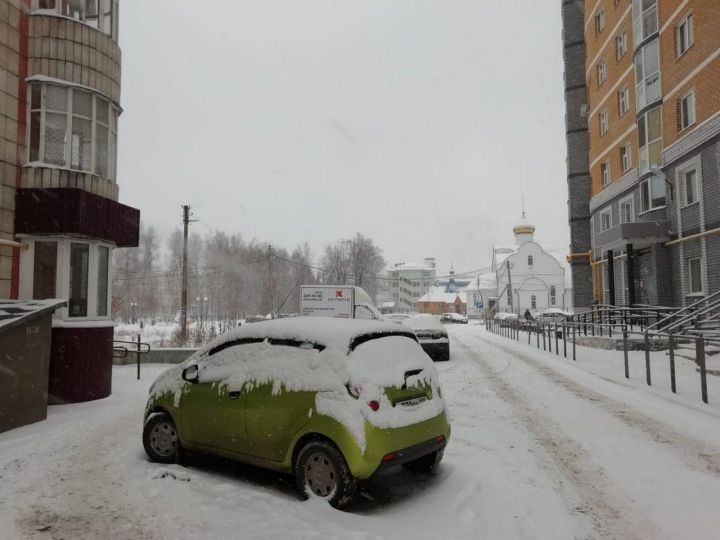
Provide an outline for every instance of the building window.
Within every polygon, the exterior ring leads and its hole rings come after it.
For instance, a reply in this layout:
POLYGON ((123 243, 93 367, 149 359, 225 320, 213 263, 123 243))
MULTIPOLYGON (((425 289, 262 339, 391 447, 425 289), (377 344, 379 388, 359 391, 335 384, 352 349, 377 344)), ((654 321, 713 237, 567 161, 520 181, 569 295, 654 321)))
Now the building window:
POLYGON ((110 251, 108 247, 104 246, 98 246, 97 283, 97 316, 108 316, 109 281, 109 255, 110 251))
POLYGON ((603 187, 607 186, 610 182, 610 162, 605 162, 600 165, 602 185, 603 187))
POLYGON ((39 10, 45 12, 51 11, 61 16, 71 18, 83 22, 91 27, 99 30, 117 40, 118 28, 118 0, 32 0, 32 7, 34 11, 39 10))
POLYGON ((72 242, 70 252, 70 279, 69 312, 70 317, 86 317, 88 313, 88 294, 89 272, 89 244, 72 242))
POLYGON ((49 299, 57 297, 56 290, 57 254, 57 242, 51 241, 36 241, 34 245, 33 276, 33 299, 49 299))
POLYGON ((652 167, 658 166, 661 160, 662 142, 662 131, 661 108, 656 108, 643 115, 637 122, 638 130, 639 162, 639 168, 640 174, 650 171, 652 167))
POLYGON ((604 59, 598 63, 597 68, 598 86, 602 85, 605 81, 607 77, 607 65, 604 59))
POLYGON ((666 203, 666 189, 664 177, 654 176, 642 182, 640 187, 641 193, 641 211, 644 212, 664 207, 666 203))
POLYGON ((631 145, 627 144, 619 148, 620 154, 620 159, 621 171, 624 172, 628 171, 631 167, 631 145))
POLYGON ((682 195, 686 206, 696 203, 698 200, 697 177, 697 171, 695 169, 683 172, 682 179, 682 195))
POLYGON ((556 305, 556 288, 553 284, 550 289, 550 303, 552 306, 556 305))
POLYGON ((609 118, 608 111, 604 109, 599 115, 599 127, 601 136, 607 133, 609 129, 609 118))
POLYGON ((537 307, 536 295, 535 297, 535 295, 531 295, 531 307, 534 311, 537 307))
POLYGON ((117 122, 118 109, 106 99, 82 89, 43 83, 31 83, 29 89, 30 97, 28 143, 28 162, 33 163, 48 164, 91 173, 113 180, 115 176, 116 166, 117 122))
POLYGON ((687 51, 692 46, 694 41, 693 28, 693 18, 692 14, 688 14, 676 27, 676 36, 677 56, 679 57, 687 51))
POLYGON ((618 100, 619 116, 622 116, 628 112, 629 108, 629 92, 627 87, 625 87, 618 92, 618 100))
POLYGON ((658 23, 657 0, 632 0, 633 20, 633 27, 634 47, 636 47, 643 41, 658 31, 658 23))
POLYGON ((600 232, 608 231, 612 226, 612 212, 610 207, 600 213, 600 232))
POLYGON ((688 259, 689 293, 692 294, 703 294, 702 277, 701 258, 697 257, 688 259))
POLYGON ((533 257, 532 255, 528 255, 527 259, 528 263, 528 266, 531 267, 533 266, 533 257))
POLYGON ((694 89, 681 97, 678 102, 679 116, 679 130, 681 131, 687 128, 696 122, 696 110, 694 89))
POLYGON ((621 200, 619 204, 620 216, 620 223, 630 223, 634 222, 634 203, 633 196, 631 195, 621 200))
POLYGON ((604 29, 605 25, 604 11, 600 10, 595 16, 595 26, 596 34, 600 34, 604 29))
POLYGON ((660 98, 660 73, 659 50, 659 40, 655 39, 649 43, 639 51, 635 59, 636 91, 636 108, 639 110, 652 103, 660 98))
POLYGON ((624 57, 627 52, 627 35, 624 31, 616 36, 616 45, 617 59, 619 60, 624 57))

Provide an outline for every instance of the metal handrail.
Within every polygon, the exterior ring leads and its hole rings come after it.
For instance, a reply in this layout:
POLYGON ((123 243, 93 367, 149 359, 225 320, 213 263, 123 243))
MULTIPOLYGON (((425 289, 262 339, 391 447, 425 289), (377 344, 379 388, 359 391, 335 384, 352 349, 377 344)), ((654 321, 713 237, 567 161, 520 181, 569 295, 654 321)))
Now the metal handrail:
POLYGON ((681 319, 671 326, 666 328, 677 328, 677 323, 683 324, 691 320, 695 317, 697 317, 696 307, 716 298, 719 300, 712 305, 717 305, 720 300, 720 289, 714 293, 697 301, 690 305, 685 307, 653 324, 646 328, 646 333, 648 333, 662 325, 668 321, 679 316, 684 312, 687 313, 681 319))

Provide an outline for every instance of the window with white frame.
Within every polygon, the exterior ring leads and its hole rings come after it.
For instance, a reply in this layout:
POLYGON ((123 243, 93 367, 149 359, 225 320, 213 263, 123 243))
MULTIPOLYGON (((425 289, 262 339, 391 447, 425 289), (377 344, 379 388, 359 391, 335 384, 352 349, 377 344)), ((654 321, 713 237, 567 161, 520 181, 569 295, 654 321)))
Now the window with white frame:
POLYGON ((596 34, 600 34, 604 29, 605 25, 605 21, 604 12, 605 11, 601 10, 595 15, 595 26, 596 34))
POLYGON ((702 273, 702 259, 699 257, 695 257, 687 259, 688 273, 688 290, 689 294, 703 294, 702 273))
POLYGON ((678 103, 679 117, 679 130, 682 131, 695 123, 696 119, 696 115, 695 94, 693 89, 685 94, 680 98, 678 103))
POLYGON ((682 188, 681 192, 682 200, 685 206, 696 203, 698 199, 697 171, 695 169, 691 169, 682 173, 682 188))
POLYGON ((118 109, 108 100, 84 89, 47 83, 31 82, 29 86, 29 102, 28 161, 32 163, 43 163, 91 173, 114 180, 116 167, 117 125, 118 109))
POLYGON ((528 255, 527 260, 529 268, 533 266, 533 257, 532 255, 528 255))
POLYGON ((61 298, 67 300, 67 307, 59 310, 55 316, 60 318, 83 319, 107 319, 110 315, 110 281, 112 246, 102 242, 69 238, 38 237, 25 239, 31 248, 21 253, 20 268, 20 297, 36 299, 61 298))
POLYGON ((599 125, 600 135, 603 135, 607 133, 609 129, 609 117, 608 112, 609 111, 605 110, 599 113, 599 125))
POLYGON ((600 212, 600 232, 608 231, 612 226, 612 210, 609 206, 608 208, 600 212))
POLYGON ((537 306, 536 295, 531 295, 531 308, 533 309, 537 309, 537 306))
POLYGON ((638 160, 638 166, 640 174, 650 171, 652 167, 659 166, 661 161, 662 143, 662 123, 661 108, 658 107, 649 111, 639 118, 637 122, 638 140, 639 153, 638 160))
POLYGON ((633 194, 629 196, 624 198, 619 202, 620 223, 630 223, 634 222, 634 199, 633 194))
POLYGON ((664 178, 659 176, 654 176, 640 183, 641 201, 641 211, 644 212, 661 208, 665 206, 666 202, 666 187, 664 178))
POLYGON ((602 185, 603 187, 607 186, 610 182, 610 164, 608 161, 601 163, 600 168, 602 185))
POLYGON ((624 172, 628 171, 631 167, 631 144, 625 144, 619 148, 620 158, 621 171, 624 172))
POLYGON ((632 4, 633 18, 633 27, 634 47, 636 47, 643 41, 658 31, 658 19, 657 0, 633 0, 632 4))
POLYGON ((676 27, 676 40, 677 56, 679 57, 687 51, 692 46, 694 41, 693 28, 693 18, 692 14, 688 14, 676 27))
POLYGON ((597 70, 598 86, 602 85, 606 81, 607 75, 607 62, 603 59, 597 64, 597 70))
POLYGON ((618 104, 619 116, 622 116, 628 112, 629 108, 629 91, 627 87, 625 87, 618 91, 618 104))
POLYGON ((118 6, 119 0, 32 0, 32 7, 33 11, 49 12, 80 21, 108 35, 117 41, 118 31, 118 6))
POLYGON ((627 52, 627 33, 624 31, 616 36, 616 47, 617 59, 619 60, 624 57, 627 52))
POLYGON ((654 102, 660 98, 660 72, 659 49, 659 40, 655 39, 643 47, 637 54, 635 58, 636 92, 636 108, 639 110, 654 102))
POLYGON ((550 305, 554 306, 555 304, 556 306, 556 288, 553 284, 550 288, 550 305))

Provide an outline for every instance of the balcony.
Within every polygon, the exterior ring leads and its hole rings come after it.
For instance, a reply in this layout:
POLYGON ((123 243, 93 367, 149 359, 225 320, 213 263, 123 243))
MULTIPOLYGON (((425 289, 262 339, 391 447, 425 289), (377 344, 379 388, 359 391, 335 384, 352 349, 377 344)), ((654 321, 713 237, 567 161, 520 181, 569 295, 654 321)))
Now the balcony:
POLYGON ((627 223, 623 223, 597 234, 595 238, 595 244, 597 248, 604 249, 613 249, 621 247, 627 244, 633 244, 635 249, 645 247, 656 243, 670 241, 670 222, 666 220, 660 221, 646 221, 627 223))

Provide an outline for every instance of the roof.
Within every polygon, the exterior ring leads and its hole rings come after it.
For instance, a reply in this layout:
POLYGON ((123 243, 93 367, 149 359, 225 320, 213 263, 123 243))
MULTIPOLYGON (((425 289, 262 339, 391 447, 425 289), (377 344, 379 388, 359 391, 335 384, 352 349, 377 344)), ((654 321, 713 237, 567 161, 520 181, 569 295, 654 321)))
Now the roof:
POLYGON ((222 344, 244 338, 268 338, 307 341, 330 348, 347 351, 351 342, 360 335, 379 333, 401 333, 402 329, 396 323, 389 321, 378 321, 324 317, 297 317, 292 318, 269 320, 245 325, 227 332, 217 339, 212 341, 204 346, 198 351, 200 355, 222 344))
POLYGON ((8 331, 12 328, 24 324, 44 315, 51 313, 56 309, 66 305, 66 301, 62 299, 48 299, 44 300, 0 300, 0 332, 8 331))
POLYGON ((431 287, 428 293, 419 298, 417 302, 433 302, 454 303, 459 296, 461 302, 466 303, 466 293, 461 291, 449 293, 445 291, 445 287, 431 287))

